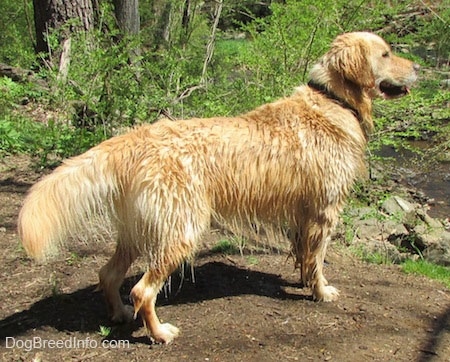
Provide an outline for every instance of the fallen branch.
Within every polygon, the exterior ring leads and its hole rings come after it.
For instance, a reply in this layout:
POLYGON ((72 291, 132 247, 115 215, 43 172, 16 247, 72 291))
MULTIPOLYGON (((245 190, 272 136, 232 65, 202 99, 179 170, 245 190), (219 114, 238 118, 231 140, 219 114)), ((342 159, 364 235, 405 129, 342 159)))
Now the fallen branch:
POLYGON ((4 76, 7 77, 16 82, 25 82, 29 80, 29 78, 33 76, 33 72, 29 70, 27 70, 17 67, 13 67, 6 64, 0 63, 0 76, 4 76))

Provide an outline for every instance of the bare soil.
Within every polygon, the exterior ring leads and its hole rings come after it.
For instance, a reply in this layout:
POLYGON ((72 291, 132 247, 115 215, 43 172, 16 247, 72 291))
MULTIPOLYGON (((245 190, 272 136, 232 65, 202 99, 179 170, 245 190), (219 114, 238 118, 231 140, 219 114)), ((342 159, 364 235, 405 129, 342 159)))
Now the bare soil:
MULTIPOLYGON (((309 290, 298 285, 298 274, 286 252, 225 255, 210 252, 211 246, 223 237, 215 231, 208 235, 195 262, 195 282, 188 269, 180 289, 181 278, 172 277, 171 293, 161 293, 158 303, 159 318, 180 327, 181 335, 170 345, 151 344, 140 321, 127 325, 114 325, 108 320, 101 293, 95 291, 98 270, 108 259, 114 247, 113 243, 75 244, 56 261, 41 266, 27 258, 20 245, 16 231, 17 215, 26 191, 43 173, 33 171, 29 159, 22 157, 0 159, 0 249, 1 300, 0 307, 0 357, 5 361, 275 361, 450 361, 450 291, 441 284, 419 276, 404 274, 398 266, 368 264, 359 260, 337 243, 332 246, 327 258, 326 275, 331 284, 341 290, 340 300, 333 303, 317 303, 311 299, 309 290), (101 326, 111 328, 108 336, 100 331, 101 326)), ((138 263, 130 272, 122 288, 123 299, 127 301, 130 289, 140 276, 144 267, 138 263)))

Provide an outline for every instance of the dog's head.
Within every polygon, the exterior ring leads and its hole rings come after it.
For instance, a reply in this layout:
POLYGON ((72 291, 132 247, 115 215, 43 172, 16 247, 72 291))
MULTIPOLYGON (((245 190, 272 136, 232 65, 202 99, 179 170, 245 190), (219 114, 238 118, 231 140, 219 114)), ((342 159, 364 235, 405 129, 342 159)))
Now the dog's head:
POLYGON ((409 93, 409 87, 417 80, 417 73, 420 67, 416 64, 406 59, 394 55, 389 45, 381 38, 373 33, 363 32, 355 32, 341 35, 336 38, 327 54, 322 58, 322 66, 328 69, 332 74, 340 76, 344 80, 348 81, 368 91, 370 97, 380 96, 386 99, 400 97, 409 93))

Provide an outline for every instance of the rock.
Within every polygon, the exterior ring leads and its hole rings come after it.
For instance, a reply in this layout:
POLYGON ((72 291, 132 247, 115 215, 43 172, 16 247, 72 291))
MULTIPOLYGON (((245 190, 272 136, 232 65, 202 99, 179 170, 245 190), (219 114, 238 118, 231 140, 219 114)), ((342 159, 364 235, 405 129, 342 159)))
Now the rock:
POLYGON ((368 253, 379 254, 394 262, 405 260, 405 255, 423 257, 428 261, 442 265, 450 265, 450 232, 446 230, 442 222, 429 216, 422 206, 409 202, 398 196, 393 196, 385 201, 382 205, 383 214, 372 207, 364 207, 351 210, 350 216, 354 218, 353 227, 355 231, 356 240, 359 244, 364 245, 363 249, 368 253), (405 249, 410 254, 404 254, 405 249))
MULTIPOLYGON (((442 163, 446 163, 450 162, 450 151, 441 150, 443 151, 437 155, 436 156, 436 160, 442 163)), ((446 173, 448 174, 444 174, 443 179, 444 181, 448 181, 450 177, 450 173, 446 173)))
POLYGON ((377 220, 373 218, 357 220, 354 223, 355 232, 358 238, 361 239, 368 239, 380 233, 380 229, 379 225, 378 220, 377 220))
POLYGON ((446 230, 441 222, 431 217, 421 210, 418 210, 417 214, 422 223, 418 224, 413 230, 415 239, 417 244, 420 245, 423 250, 423 255, 426 260, 441 265, 450 266, 450 232, 446 230))
POLYGON ((403 223, 394 221, 392 220, 386 220, 383 224, 383 230, 385 230, 389 235, 390 236, 397 236, 395 237, 409 235, 409 231, 408 230, 403 223))
MULTIPOLYGON (((356 236, 361 240, 381 240, 383 241, 397 237, 401 239, 410 233, 401 220, 387 219, 381 214, 373 208, 369 207, 364 207, 352 210, 352 216, 357 220, 354 220, 353 224, 356 236)), ((401 201, 399 202, 393 199, 391 208, 388 202, 387 209, 400 210, 406 209, 409 213, 410 209, 406 201, 401 201)))
POLYGON ((423 255, 426 260, 433 263, 446 266, 450 266, 450 232, 444 232, 441 239, 435 242, 428 244, 428 247, 424 250, 423 255))
POLYGON ((418 209, 416 212, 417 216, 423 221, 425 222, 428 227, 434 229, 438 229, 443 228, 443 224, 438 220, 430 217, 424 210, 418 209))
POLYGON ((409 214, 415 211, 415 209, 414 205, 398 196, 393 196, 385 201, 382 205, 382 209, 387 213, 390 215, 394 215, 400 213, 409 214))
POLYGON ((366 206, 367 207, 363 207, 352 209, 350 215, 359 219, 362 219, 369 218, 371 214, 373 217, 374 211, 374 210, 372 207, 366 206))

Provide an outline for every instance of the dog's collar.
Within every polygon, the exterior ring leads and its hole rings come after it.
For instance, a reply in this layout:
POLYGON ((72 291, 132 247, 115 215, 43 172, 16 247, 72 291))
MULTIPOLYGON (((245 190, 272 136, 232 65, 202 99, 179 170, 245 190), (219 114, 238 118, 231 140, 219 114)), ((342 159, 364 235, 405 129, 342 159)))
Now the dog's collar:
POLYGON ((310 88, 312 88, 319 92, 328 98, 336 102, 344 108, 345 108, 351 111, 355 115, 357 119, 361 122, 362 120, 358 111, 352 106, 347 102, 339 97, 335 94, 326 88, 326 86, 322 84, 320 84, 312 80, 311 80, 307 83, 310 88))

